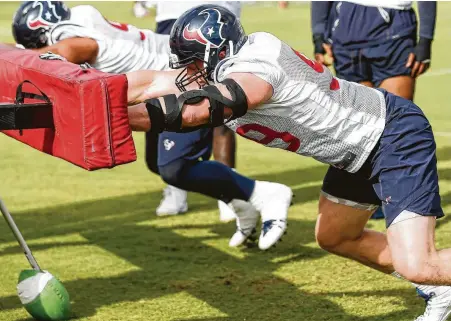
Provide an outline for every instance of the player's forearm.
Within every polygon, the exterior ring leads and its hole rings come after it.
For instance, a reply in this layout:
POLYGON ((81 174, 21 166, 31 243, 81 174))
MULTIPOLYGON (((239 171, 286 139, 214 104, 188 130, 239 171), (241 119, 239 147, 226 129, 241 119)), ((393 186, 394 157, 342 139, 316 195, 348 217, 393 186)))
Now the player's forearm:
POLYGON ((319 34, 324 35, 326 31, 326 27, 328 19, 329 13, 332 3, 333 2, 327 1, 311 1, 311 26, 312 34, 315 35, 319 34))
POLYGON ((431 40, 433 39, 435 30, 436 20, 437 5, 436 1, 418 1, 418 8, 420 24, 419 30, 419 34, 420 38, 423 38, 431 40))
POLYGON ((133 131, 137 131, 146 132, 150 130, 151 130, 151 120, 149 116, 148 112, 144 103, 143 103, 128 108, 128 112, 129 122, 130 126, 133 131))
POLYGON ((140 70, 138 71, 130 72, 126 74, 128 81, 128 104, 132 105, 143 102, 148 99, 161 97, 161 96, 169 94, 179 94, 179 91, 175 85, 175 78, 178 73, 173 71, 140 70))
MULTIPOLYGON (((164 118, 156 117, 153 119, 149 113, 149 109, 146 107, 146 103, 141 103, 128 108, 129 125, 133 131, 147 132, 152 129, 151 125, 153 120, 155 122, 155 127, 159 127, 163 128, 165 126, 164 122, 164 118), (158 121, 162 123, 157 124, 158 121)), ((208 103, 202 102, 200 104, 184 106, 181 113, 181 124, 180 131, 191 128, 200 126, 208 123, 209 117, 208 103)))
MULTIPOLYGON (((185 105, 182 109, 182 128, 189 128, 196 127, 209 124, 210 120, 210 105, 208 100, 204 99, 203 101, 197 104, 193 105, 185 105)), ((224 113, 224 117, 229 117, 231 114, 230 110, 226 109, 225 108, 224 113)), ((216 127, 211 125, 210 127, 216 127)))
POLYGON ((153 75, 154 71, 148 70, 141 70, 139 71, 131 72, 126 74, 128 82, 128 93, 127 91, 128 103, 130 105, 134 105, 141 102, 151 97, 146 97, 146 89, 149 87, 153 80, 153 75))

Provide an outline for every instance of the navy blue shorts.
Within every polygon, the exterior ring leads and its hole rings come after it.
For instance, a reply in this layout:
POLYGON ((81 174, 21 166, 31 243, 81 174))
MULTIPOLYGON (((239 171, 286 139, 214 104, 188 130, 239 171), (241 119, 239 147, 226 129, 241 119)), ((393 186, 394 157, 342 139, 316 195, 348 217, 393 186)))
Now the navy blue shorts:
POLYGON ((158 158, 157 163, 159 167, 166 165, 178 159, 183 159, 188 161, 195 160, 207 160, 210 158, 212 150, 213 130, 209 128, 206 128, 187 133, 164 132, 159 135, 158 150, 158 158))
MULTIPOLYGON (((206 161, 210 158, 212 150, 213 129, 208 128, 202 129, 193 132, 185 133, 163 132, 158 137, 157 167, 166 165, 176 160, 183 159, 188 161, 201 159, 206 161)), ((177 20, 173 19, 157 22, 156 32, 160 34, 169 34, 173 25, 177 20)), ((149 154, 152 152, 150 149, 149 154)))
POLYGON ((412 69, 405 66, 407 62, 409 54, 414 51, 415 43, 414 38, 406 37, 400 38, 378 45, 361 49, 347 49, 344 47, 333 46, 334 63, 334 67, 338 78, 341 78, 350 81, 356 82, 371 81, 377 88, 383 80, 393 77, 403 75, 410 75, 412 69))
POLYGON ((436 151, 436 146, 431 126, 420 108, 410 101, 380 90, 384 93, 387 106, 387 113, 386 126, 378 144, 366 162, 358 172, 352 173, 330 167, 324 179, 322 191, 334 197, 359 204, 367 204, 382 205, 387 227, 391 224, 396 217, 404 210, 410 211, 420 215, 440 217, 444 216, 441 204, 438 181, 436 151))

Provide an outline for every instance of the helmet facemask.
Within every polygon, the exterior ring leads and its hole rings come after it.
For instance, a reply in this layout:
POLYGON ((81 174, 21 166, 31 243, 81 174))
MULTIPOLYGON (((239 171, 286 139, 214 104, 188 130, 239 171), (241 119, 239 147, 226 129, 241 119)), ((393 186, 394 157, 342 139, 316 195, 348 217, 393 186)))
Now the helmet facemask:
MULTIPOLYGON (((173 69, 177 69, 184 68, 177 77, 175 83, 177 87, 180 91, 187 91, 187 86, 194 82, 198 84, 199 88, 210 84, 213 80, 213 73, 219 62, 227 56, 229 49, 226 45, 219 48, 211 48, 211 44, 209 42, 205 47, 205 51, 203 59, 199 59, 197 55, 180 60, 178 58, 176 54, 171 54, 170 61, 170 67, 173 69), (195 60, 201 61, 203 66, 199 67, 195 60), (195 69, 193 74, 193 65, 195 69)), ((232 49, 234 45, 230 42, 232 49)))

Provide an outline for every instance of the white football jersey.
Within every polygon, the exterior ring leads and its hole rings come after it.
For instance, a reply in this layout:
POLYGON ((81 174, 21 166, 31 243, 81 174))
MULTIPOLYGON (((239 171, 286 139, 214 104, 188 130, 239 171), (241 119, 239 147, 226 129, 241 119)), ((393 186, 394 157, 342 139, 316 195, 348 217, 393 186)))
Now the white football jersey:
POLYGON ((106 20, 96 8, 88 5, 82 5, 71 8, 71 15, 70 19, 61 22, 52 27, 49 33, 49 45, 56 43, 64 39, 78 37, 86 37, 94 39, 98 44, 99 49, 96 61, 91 67, 110 73, 123 73, 138 70, 148 69, 157 70, 169 69, 169 36, 157 34, 150 30, 142 30, 130 25, 106 20))
POLYGON ((228 126, 242 136, 268 146, 280 148, 315 158, 320 161, 354 173, 363 165, 378 141, 385 127, 386 108, 384 96, 381 92, 361 85, 334 78, 330 71, 322 65, 308 59, 271 34, 262 32, 250 34, 247 41, 235 56, 222 60, 215 70, 215 81, 220 82, 233 73, 253 73, 273 86, 273 96, 268 102, 255 109, 249 110, 244 116, 230 122, 228 126))

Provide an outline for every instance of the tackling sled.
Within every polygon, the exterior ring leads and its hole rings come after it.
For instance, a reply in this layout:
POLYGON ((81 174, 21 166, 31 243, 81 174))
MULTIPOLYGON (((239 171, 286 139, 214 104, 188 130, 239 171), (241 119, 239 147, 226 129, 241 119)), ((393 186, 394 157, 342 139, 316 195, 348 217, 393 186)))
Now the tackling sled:
POLYGON ((75 64, 60 60, 54 55, 40 55, 32 51, 0 45, 0 128, 7 135, 45 153, 64 159, 87 170, 110 168, 136 160, 136 152, 128 119, 127 104, 127 80, 125 75, 116 75, 105 73, 92 69, 85 69, 75 64))

